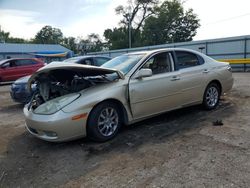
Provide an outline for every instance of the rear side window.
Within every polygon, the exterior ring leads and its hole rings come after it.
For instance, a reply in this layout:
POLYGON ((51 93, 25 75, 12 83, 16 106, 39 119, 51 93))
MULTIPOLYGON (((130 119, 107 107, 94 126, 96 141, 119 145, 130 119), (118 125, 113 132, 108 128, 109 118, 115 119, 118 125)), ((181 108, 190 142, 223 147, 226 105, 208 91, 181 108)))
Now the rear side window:
POLYGON ((100 66, 104 64, 105 63, 111 59, 99 57, 96 57, 95 60, 95 64, 96 66, 100 66))
POLYGON ((83 59, 77 62, 79 64, 89 65, 93 65, 92 59, 83 59))
POLYGON ((198 57, 197 55, 190 52, 182 51, 175 51, 176 56, 177 60, 177 64, 179 69, 187 68, 199 65, 204 63, 204 61, 202 57, 198 57))
POLYGON ((21 60, 17 60, 16 62, 16 66, 21 66, 32 65, 36 64, 36 62, 32 60, 28 59, 25 59, 21 60))

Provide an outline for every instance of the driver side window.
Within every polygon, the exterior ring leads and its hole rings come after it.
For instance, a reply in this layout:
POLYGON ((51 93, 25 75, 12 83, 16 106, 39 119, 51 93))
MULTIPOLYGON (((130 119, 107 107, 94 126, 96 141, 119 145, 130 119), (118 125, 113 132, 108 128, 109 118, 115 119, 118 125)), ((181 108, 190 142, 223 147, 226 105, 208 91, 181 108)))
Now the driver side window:
POLYGON ((7 68, 16 67, 16 63, 13 59, 12 61, 8 61, 8 62, 3 64, 2 67, 7 68))
POLYGON ((144 68, 151 69, 152 71, 153 75, 162 73, 171 72, 172 70, 172 65, 170 55, 168 52, 164 52, 164 53, 157 54, 149 59, 144 65, 142 68, 144 68))

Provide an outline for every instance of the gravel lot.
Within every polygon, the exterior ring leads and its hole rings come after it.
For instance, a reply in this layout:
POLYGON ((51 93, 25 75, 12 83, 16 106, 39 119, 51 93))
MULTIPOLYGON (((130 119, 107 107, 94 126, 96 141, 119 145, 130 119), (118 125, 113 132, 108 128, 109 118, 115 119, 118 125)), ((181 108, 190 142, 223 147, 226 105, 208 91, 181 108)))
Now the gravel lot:
POLYGON ((0 86, 0 187, 122 187, 249 187, 250 181, 250 73, 234 73, 235 82, 233 90, 228 95, 223 97, 218 108, 212 111, 204 111, 200 106, 196 106, 167 113, 124 128, 117 138, 105 143, 95 143, 86 139, 82 139, 66 143, 50 143, 37 139, 26 132, 24 125, 24 118, 22 112, 22 105, 12 102, 8 94, 10 85, 0 86), (216 120, 222 120, 224 126, 212 126, 216 120))

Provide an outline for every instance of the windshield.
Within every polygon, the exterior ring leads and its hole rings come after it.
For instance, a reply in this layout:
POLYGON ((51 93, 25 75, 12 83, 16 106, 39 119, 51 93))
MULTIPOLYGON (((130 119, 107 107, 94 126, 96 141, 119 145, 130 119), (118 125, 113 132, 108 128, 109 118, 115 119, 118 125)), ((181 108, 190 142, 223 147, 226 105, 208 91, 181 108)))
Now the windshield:
POLYGON ((122 55, 115 58, 102 65, 101 67, 108 68, 116 69, 120 71, 126 75, 142 58, 146 54, 125 54, 127 55, 122 55))

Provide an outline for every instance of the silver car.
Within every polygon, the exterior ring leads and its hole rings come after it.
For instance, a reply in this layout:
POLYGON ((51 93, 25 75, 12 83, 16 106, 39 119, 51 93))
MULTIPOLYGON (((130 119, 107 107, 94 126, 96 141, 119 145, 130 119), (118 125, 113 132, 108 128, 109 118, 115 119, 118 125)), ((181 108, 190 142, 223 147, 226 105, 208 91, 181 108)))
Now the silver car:
POLYGON ((29 132, 39 138, 44 140, 57 142, 75 139, 81 137, 87 136, 96 141, 106 141, 116 136, 121 126, 126 125, 172 110, 196 104, 202 104, 208 110, 214 109, 219 103, 220 95, 228 91, 232 88, 233 82, 231 68, 228 63, 219 62, 201 53, 191 50, 174 48, 176 49, 164 49, 152 51, 138 52, 122 55, 115 58, 100 67, 67 63, 61 64, 50 64, 37 71, 29 80, 28 85, 35 83, 37 84, 38 90, 33 96, 30 103, 24 107, 24 113, 26 120, 26 127, 29 132))

